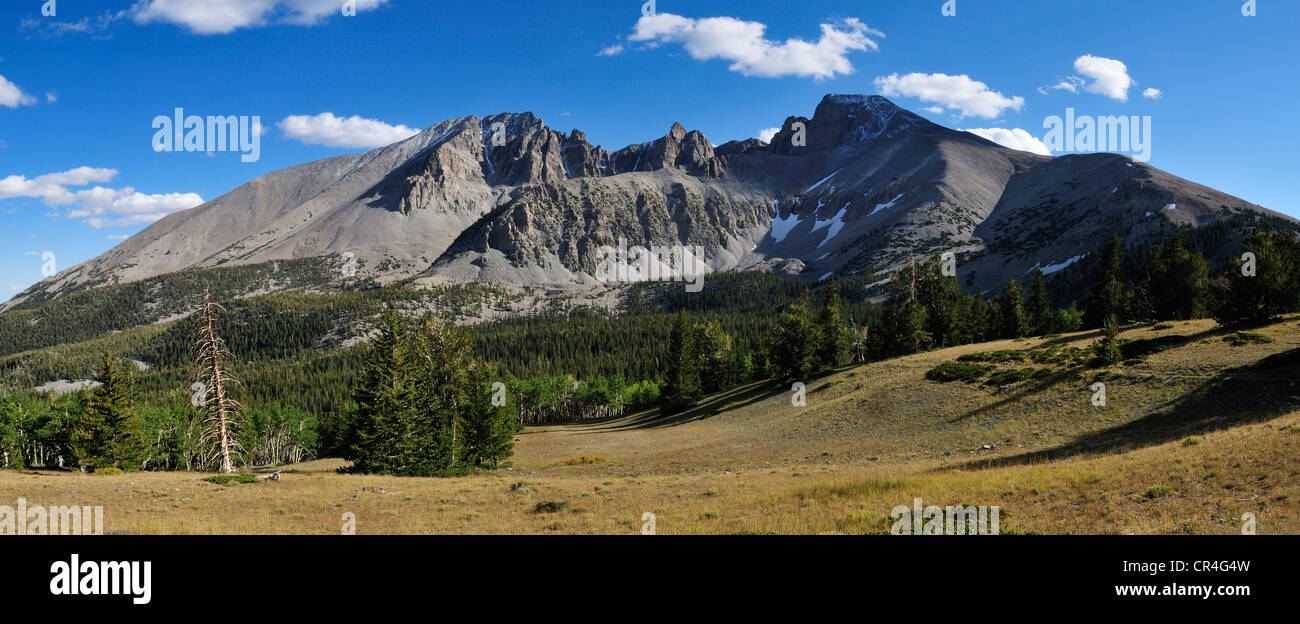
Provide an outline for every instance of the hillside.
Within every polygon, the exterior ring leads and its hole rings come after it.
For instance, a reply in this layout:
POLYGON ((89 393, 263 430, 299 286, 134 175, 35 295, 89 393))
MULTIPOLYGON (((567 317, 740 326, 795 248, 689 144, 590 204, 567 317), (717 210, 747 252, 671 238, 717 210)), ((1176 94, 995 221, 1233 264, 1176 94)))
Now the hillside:
POLYGON ((878 96, 826 95, 810 117, 790 116, 769 145, 755 139, 714 146, 704 134, 674 123, 663 137, 612 151, 590 143, 582 131, 558 132, 530 113, 462 117, 439 123, 408 139, 367 153, 331 158, 266 174, 201 206, 167 216, 101 256, 72 267, 19 294, 0 309, 29 308, 94 287, 135 283, 182 271, 250 266, 243 290, 271 293, 304 285, 264 277, 278 263, 316 259, 334 271, 309 280, 314 287, 360 281, 388 284, 422 276, 436 283, 483 283, 551 288, 594 288, 601 246, 688 246, 701 248, 709 271, 769 269, 815 281, 830 276, 885 274, 915 258, 955 252, 960 283, 971 292, 993 291, 1039 267, 1055 274, 1083 261, 1114 233, 1130 246, 1149 244, 1178 226, 1218 229, 1204 255, 1220 258, 1257 224, 1296 229, 1300 224, 1289 217, 1115 154, 1081 154, 1051 158, 1009 149, 969 133, 943 128, 878 96))
POLYGON ((1095 333, 999 342, 934 351, 855 367, 809 383, 807 407, 792 407, 787 388, 756 385, 709 398, 697 409, 667 420, 649 412, 604 422, 528 429, 519 436, 513 470, 477 476, 437 479, 338 475, 336 459, 298 465, 277 482, 217 487, 184 472, 101 476, 44 472, 0 472, 0 498, 105 505, 107 529, 129 533, 338 533, 342 512, 354 512, 360 533, 637 533, 645 511, 655 513, 659 533, 826 532, 867 533, 887 531, 889 510, 921 496, 928 504, 999 505, 1004 533, 1239 533, 1242 513, 1255 513, 1260 534, 1300 532, 1300 472, 1293 463, 1300 445, 1300 317, 1294 316, 1240 335, 1204 321, 1128 329, 1125 364, 1099 370, 1079 362, 1076 351, 1093 343, 1095 333), (994 384, 927 381, 926 371, 964 356, 969 360, 1008 360, 998 370, 1052 369, 1026 381, 994 384), (1107 406, 1093 406, 1091 385, 1099 380, 1107 385, 1107 406))

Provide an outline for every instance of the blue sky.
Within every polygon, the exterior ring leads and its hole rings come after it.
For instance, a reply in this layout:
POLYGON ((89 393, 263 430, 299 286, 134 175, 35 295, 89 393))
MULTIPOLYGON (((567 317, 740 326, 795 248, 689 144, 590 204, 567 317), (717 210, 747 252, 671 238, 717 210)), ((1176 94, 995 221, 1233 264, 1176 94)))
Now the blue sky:
POLYGON ((1073 107, 1079 115, 1151 116, 1153 166, 1300 218, 1296 102, 1300 97, 1300 1, 1256 0, 1255 16, 1242 16, 1243 0, 955 0, 956 16, 942 15, 946 0, 804 1, 657 1, 649 18, 641 0, 449 2, 421 0, 355 0, 356 15, 343 16, 344 0, 55 0, 53 17, 41 15, 48 0, 5 0, 0 12, 0 301, 42 279, 43 252, 54 252, 59 271, 102 253, 158 216, 215 197, 264 173, 320 158, 360 151, 455 116, 532 111, 557 130, 582 129, 591 141, 613 149, 663 136, 675 120, 706 133, 715 144, 756 136, 792 115, 809 115, 825 93, 884 93, 897 103, 950 127, 982 130, 1024 148, 1045 135, 1044 119, 1073 107), (242 163, 239 153, 155 152, 152 121, 180 107, 188 114, 261 116, 260 160, 242 163))

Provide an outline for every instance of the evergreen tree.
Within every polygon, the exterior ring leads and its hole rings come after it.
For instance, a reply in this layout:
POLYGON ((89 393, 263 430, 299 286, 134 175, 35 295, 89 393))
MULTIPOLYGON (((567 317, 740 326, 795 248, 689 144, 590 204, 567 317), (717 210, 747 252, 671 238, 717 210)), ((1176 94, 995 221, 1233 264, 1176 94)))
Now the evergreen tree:
POLYGON ((698 366, 698 361, 694 343, 694 331, 683 312, 679 312, 676 322, 672 329, 665 375, 665 384, 661 394, 661 403, 663 411, 670 414, 680 412, 694 405, 702 395, 702 388, 698 366))
POLYGON ((1119 363, 1123 358, 1120 338, 1118 338, 1120 331, 1119 320, 1112 314, 1103 321, 1102 330, 1103 338, 1095 345, 1095 351, 1098 358, 1104 365, 1111 365, 1119 363))
POLYGON ((1123 245, 1117 234, 1109 242, 1100 255, 1100 260, 1091 285, 1084 302, 1084 320, 1086 328, 1100 328, 1109 317, 1114 316, 1118 319, 1126 313, 1127 293, 1122 265, 1123 257, 1123 245))
POLYGON ((492 405, 492 391, 486 371, 476 370, 470 373, 468 381, 471 389, 478 388, 477 392, 470 395, 466 411, 464 433, 464 465, 483 468, 496 468, 512 455, 516 430, 515 419, 506 408, 492 405))
POLYGON ((126 379, 110 356, 105 352, 103 364, 96 379, 99 384, 88 401, 84 411, 70 435, 74 458, 79 464, 97 469, 111 467, 126 470, 137 470, 141 468, 148 452, 148 444, 143 435, 140 419, 133 408, 126 379))
POLYGON ((1205 317, 1208 310, 1210 284, 1207 263, 1203 256, 1187 249, 1184 240, 1185 232, 1182 227, 1173 233, 1165 244, 1154 247, 1147 268, 1147 277, 1144 289, 1149 300, 1146 307, 1155 320, 1186 320, 1205 317))
POLYGON ((408 351, 408 327, 391 308, 383 313, 379 335, 370 350, 369 365, 354 393, 356 408, 354 416, 354 442, 349 459, 354 460, 353 470, 360 473, 383 472, 403 473, 407 466, 402 443, 414 418, 413 410, 412 375, 408 351))
POLYGON ((831 277, 825 289, 823 304, 818 321, 819 341, 817 352, 817 361, 821 368, 836 368, 849 362, 850 348, 853 338, 843 307, 838 284, 835 278, 831 277))
POLYGON ((702 392, 706 394, 715 393, 728 388, 732 384, 730 370, 728 363, 733 346, 732 337, 724 332, 716 322, 706 321, 694 325, 692 329, 694 334, 693 339, 702 392))
POLYGON ((1023 302, 1023 296, 1021 287, 1018 281, 1013 279, 1009 281, 997 300, 998 315, 1001 335, 1004 338, 1015 338, 1027 336, 1029 325, 1023 302))
POLYGON ((772 355, 778 377, 783 381, 808 381, 817 368, 818 331, 813 321, 809 294, 806 290, 800 300, 792 305, 778 317, 772 347, 772 355))
POLYGON ((1241 257, 1231 259, 1225 274, 1214 284, 1217 301, 1215 317, 1221 324, 1260 323, 1289 312, 1300 310, 1300 244, 1292 233, 1279 231, 1267 232, 1257 230, 1243 242, 1244 251, 1253 254, 1255 266, 1250 268, 1241 257))
POLYGON ((1033 335, 1044 335, 1053 332, 1053 320, 1052 297, 1047 285, 1045 276, 1041 269, 1035 269, 1032 283, 1030 288, 1026 312, 1033 335))

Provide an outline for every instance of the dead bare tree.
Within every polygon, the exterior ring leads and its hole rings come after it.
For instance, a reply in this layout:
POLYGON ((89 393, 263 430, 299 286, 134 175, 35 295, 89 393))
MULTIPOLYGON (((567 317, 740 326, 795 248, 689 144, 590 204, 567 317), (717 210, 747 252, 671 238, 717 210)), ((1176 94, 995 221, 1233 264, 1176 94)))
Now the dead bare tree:
POLYGON ((198 441, 202 449, 201 463, 207 466, 218 464, 220 472, 227 474, 234 473, 233 457, 238 455, 242 449, 235 436, 234 427, 236 418, 241 408, 240 404, 229 396, 229 390, 239 385, 239 381, 229 375, 226 362, 234 358, 216 330, 216 313, 225 311, 221 306, 212 302, 209 291, 205 289, 203 301, 196 316, 193 344, 195 363, 193 377, 197 390, 195 403, 205 414, 204 429, 198 441))

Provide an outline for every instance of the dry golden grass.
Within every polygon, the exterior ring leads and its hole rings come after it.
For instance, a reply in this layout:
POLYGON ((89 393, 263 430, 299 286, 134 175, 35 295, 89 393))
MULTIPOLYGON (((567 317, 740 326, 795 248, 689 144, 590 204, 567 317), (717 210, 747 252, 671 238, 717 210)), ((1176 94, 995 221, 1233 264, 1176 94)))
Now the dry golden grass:
POLYGON ((1274 342, 1231 346, 1211 322, 1197 321, 1159 330, 1139 328, 1124 333, 1129 340, 1183 336, 1187 341, 1144 360, 1108 370, 1057 368, 1055 375, 1001 390, 963 383, 935 384, 922 377, 933 366, 976 351, 1032 348, 1044 343, 1084 347, 1096 338, 1090 334, 969 346, 866 365, 810 382, 807 407, 794 407, 781 388, 751 386, 712 399, 698 410, 669 420, 645 413, 607 422, 531 429, 521 434, 512 470, 448 479, 337 475, 340 460, 325 460, 296 465, 278 482, 219 486, 191 473, 140 473, 117 476, 16 472, 0 473, 0 505, 25 497, 32 504, 103 505, 107 531, 137 533, 339 533, 344 512, 355 513, 358 533, 639 533, 644 512, 653 512, 659 534, 880 532, 887 529, 890 509, 921 497, 927 505, 1000 505, 1003 532, 1060 533, 1239 533, 1242 513, 1255 513, 1260 533, 1300 533, 1300 411, 1299 366, 1264 358, 1300 348, 1300 326, 1294 318, 1257 330, 1274 342), (1107 385, 1107 406, 1092 407, 1090 385, 1100 377, 1107 385))

